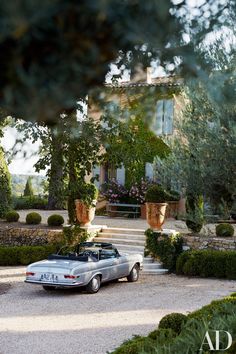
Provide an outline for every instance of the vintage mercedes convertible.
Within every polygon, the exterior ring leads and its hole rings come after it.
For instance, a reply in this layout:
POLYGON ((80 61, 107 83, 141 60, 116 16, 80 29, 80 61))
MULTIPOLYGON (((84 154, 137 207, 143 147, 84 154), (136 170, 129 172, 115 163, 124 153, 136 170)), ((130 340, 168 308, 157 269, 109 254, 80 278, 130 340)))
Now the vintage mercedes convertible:
POLYGON ((89 242, 84 242, 71 247, 65 246, 56 254, 49 255, 48 259, 33 263, 27 267, 25 283, 41 284, 46 291, 58 288, 78 287, 85 286, 88 293, 95 293, 99 290, 101 283, 107 282, 121 278, 126 277, 129 282, 134 282, 138 280, 139 276, 139 270, 142 269, 143 259, 142 255, 138 254, 120 254, 116 248, 111 243, 89 242))

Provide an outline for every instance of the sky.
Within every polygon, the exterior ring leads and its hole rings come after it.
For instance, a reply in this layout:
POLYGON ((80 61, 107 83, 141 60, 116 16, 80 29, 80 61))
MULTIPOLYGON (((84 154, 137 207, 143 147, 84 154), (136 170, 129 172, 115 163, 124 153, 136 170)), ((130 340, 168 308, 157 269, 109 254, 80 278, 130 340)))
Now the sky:
MULTIPOLYGON (((34 143, 33 145, 32 141, 28 140, 23 146, 17 146, 19 151, 14 157, 12 161, 9 165, 9 170, 11 174, 28 174, 39 175, 35 171, 33 165, 37 162, 38 158, 38 153, 40 142, 34 143)), ((19 133, 17 133, 16 129, 8 127, 4 131, 4 136, 2 140, 1 139, 1 144, 7 153, 12 153, 17 137, 19 137, 19 133)), ((45 171, 41 171, 40 175, 45 175, 45 171)))

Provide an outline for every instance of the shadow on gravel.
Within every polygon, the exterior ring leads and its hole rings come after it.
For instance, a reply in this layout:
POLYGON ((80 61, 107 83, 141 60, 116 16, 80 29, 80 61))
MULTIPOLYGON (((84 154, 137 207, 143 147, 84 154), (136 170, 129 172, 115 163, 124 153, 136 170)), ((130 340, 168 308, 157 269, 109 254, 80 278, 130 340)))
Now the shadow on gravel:
POLYGON ((11 285, 6 283, 0 283, 0 295, 4 294, 10 289, 11 285))

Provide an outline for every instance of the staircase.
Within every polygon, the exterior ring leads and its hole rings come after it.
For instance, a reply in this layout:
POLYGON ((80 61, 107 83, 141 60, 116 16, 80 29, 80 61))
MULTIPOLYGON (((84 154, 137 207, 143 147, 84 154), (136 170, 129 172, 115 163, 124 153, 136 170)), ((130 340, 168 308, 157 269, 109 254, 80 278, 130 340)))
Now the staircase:
MULTIPOLYGON (((97 237, 94 238, 94 241, 101 242, 107 242, 112 243, 122 254, 122 252, 130 254, 136 254, 138 253, 144 256, 145 239, 144 230, 140 229, 111 228, 103 228, 101 232, 98 232, 97 237)), ((168 269, 163 269, 161 264, 150 257, 144 257, 143 265, 143 269, 142 273, 152 275, 164 274, 168 272, 168 269)))

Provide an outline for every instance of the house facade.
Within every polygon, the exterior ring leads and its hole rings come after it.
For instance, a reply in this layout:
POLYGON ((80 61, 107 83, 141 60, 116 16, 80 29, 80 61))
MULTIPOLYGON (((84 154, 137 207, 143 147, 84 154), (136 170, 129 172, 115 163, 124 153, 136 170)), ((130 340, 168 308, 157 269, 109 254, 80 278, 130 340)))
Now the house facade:
MULTIPOLYGON (((126 106, 134 98, 142 103, 144 96, 149 98, 152 105, 151 118, 149 116, 149 126, 156 136, 169 139, 177 133, 176 127, 176 123, 183 105, 183 99, 181 94, 183 87, 183 80, 172 77, 151 78, 150 71, 148 67, 145 79, 143 75, 130 81, 117 84, 105 84, 110 93, 108 96, 110 101, 114 101, 122 107, 126 106)), ((105 182, 113 178, 115 178, 120 184, 124 185, 126 176, 125 169, 122 165, 120 168, 115 168, 107 163, 103 165, 94 167, 93 176, 99 176, 99 180, 95 182, 98 187, 105 182)), ((145 170, 145 177, 151 179, 155 179, 153 164, 151 163, 146 163, 145 170)), ((88 114, 96 120, 100 118, 102 112, 93 107, 88 114)))

